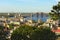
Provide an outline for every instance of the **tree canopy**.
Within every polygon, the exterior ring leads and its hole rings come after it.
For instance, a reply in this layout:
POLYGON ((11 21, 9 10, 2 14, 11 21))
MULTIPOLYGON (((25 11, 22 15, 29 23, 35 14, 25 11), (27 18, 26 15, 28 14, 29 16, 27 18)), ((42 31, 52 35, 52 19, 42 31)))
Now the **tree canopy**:
POLYGON ((54 37, 56 37, 55 33, 51 31, 51 29, 47 27, 45 28, 41 27, 43 28, 34 27, 28 26, 24 25, 26 26, 22 26, 17 29, 13 31, 11 38, 11 40, 55 40, 56 38, 54 37))
POLYGON ((60 2, 58 2, 58 4, 53 6, 53 7, 50 13, 49 14, 51 17, 51 19, 56 20, 60 19, 60 2))

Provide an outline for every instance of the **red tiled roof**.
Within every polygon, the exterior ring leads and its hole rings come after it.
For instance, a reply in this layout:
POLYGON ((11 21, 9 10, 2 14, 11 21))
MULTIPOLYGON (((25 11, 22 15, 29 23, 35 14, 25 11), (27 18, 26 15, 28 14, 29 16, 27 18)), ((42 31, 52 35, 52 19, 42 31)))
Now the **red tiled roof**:
POLYGON ((54 32, 60 32, 60 29, 56 29, 58 30, 51 30, 54 32))

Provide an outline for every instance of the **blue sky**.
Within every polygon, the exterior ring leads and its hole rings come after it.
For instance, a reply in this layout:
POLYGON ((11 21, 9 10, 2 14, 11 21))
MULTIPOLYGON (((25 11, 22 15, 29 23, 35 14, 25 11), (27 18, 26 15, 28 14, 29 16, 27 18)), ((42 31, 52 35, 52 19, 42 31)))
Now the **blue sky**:
POLYGON ((58 4, 56 3, 60 0, 0 0, 0 12, 49 12, 51 10, 53 5, 58 4))

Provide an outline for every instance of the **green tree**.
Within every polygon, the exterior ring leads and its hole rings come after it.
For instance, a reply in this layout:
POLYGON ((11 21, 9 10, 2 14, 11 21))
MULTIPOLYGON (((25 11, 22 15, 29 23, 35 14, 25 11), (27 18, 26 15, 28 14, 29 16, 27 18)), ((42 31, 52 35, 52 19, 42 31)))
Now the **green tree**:
POLYGON ((9 28, 12 29, 14 29, 14 24, 12 23, 13 24, 9 24, 9 28))
POLYGON ((54 32, 52 32, 50 28, 46 27, 44 28, 39 28, 35 29, 33 33, 30 35, 31 39, 32 40, 56 40, 56 36, 54 32))
POLYGON ((0 40, 8 40, 6 39, 8 32, 9 31, 4 31, 4 26, 0 26, 0 40))
POLYGON ((21 39, 26 40, 30 40, 30 35, 32 32, 34 28, 33 28, 29 26, 27 26, 25 25, 20 27, 14 31, 13 32, 11 38, 11 40, 23 40, 21 39))
POLYGON ((60 2, 58 2, 58 4, 53 6, 53 8, 49 14, 51 17, 51 19, 56 20, 60 20, 60 2))
POLYGON ((44 27, 41 28, 28 26, 24 25, 25 26, 22 26, 14 31, 13 32, 11 36, 11 40, 55 40, 56 35, 54 34, 56 33, 52 32, 50 28, 42 28, 44 27))

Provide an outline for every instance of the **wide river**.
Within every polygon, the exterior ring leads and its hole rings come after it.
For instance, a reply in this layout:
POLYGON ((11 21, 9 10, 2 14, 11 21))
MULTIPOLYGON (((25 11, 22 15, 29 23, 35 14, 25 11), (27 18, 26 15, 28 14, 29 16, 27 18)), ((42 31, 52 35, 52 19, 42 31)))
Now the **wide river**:
POLYGON ((30 19, 37 21, 37 19, 39 19, 45 22, 49 17, 50 16, 43 16, 39 15, 37 18, 37 16, 27 17, 26 18, 27 20, 30 19))

